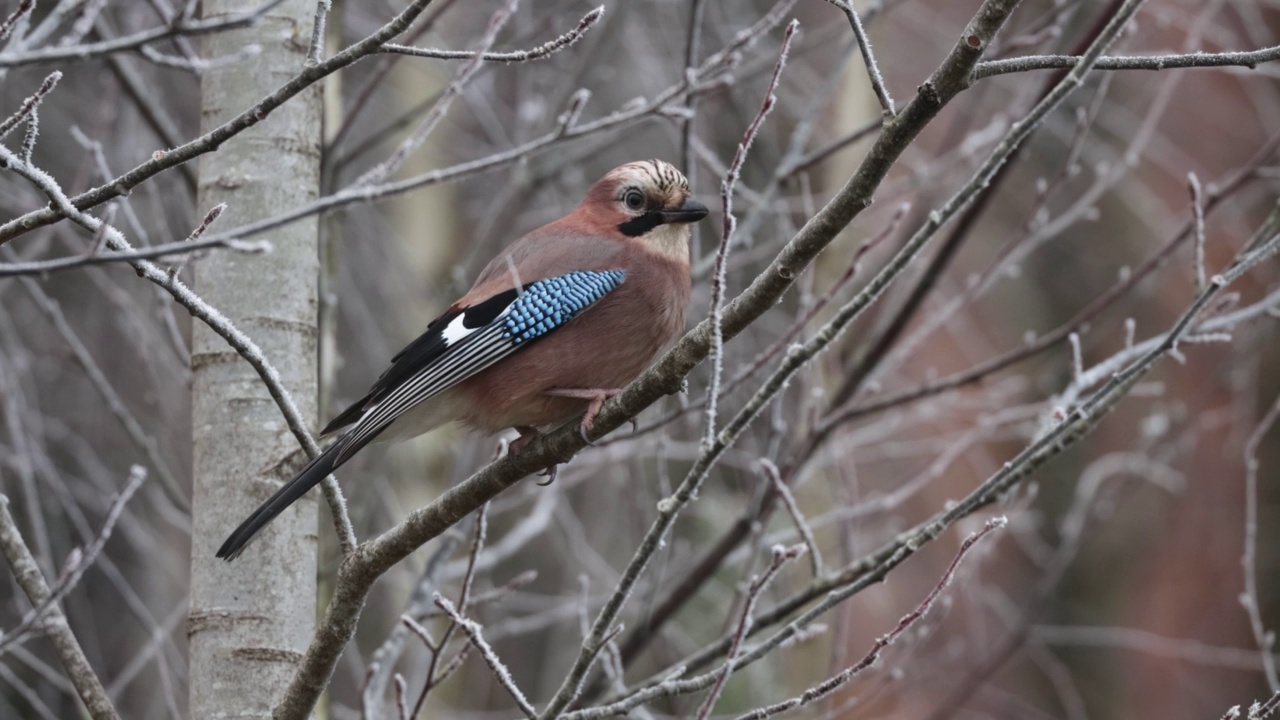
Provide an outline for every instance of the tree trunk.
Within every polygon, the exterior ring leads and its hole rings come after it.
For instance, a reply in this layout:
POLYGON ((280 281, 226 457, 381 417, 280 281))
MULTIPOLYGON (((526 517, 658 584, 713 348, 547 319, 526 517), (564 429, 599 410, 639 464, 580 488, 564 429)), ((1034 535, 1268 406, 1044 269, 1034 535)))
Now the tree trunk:
MULTIPOLYGON (((279 517, 241 557, 231 564, 213 558, 217 546, 254 508, 278 488, 294 465, 282 462, 299 448, 268 392, 251 367, 201 323, 194 328, 192 363, 194 469, 190 635, 190 718, 269 717, 311 637, 315 615, 316 535, 316 494, 310 494, 279 517)), ((273 252, 255 257, 219 252, 198 262, 194 288, 258 343, 305 418, 314 418, 316 405, 317 220, 313 217, 270 232, 273 252)), ((306 203, 317 196, 320 149, 320 87, 314 85, 260 123, 202 159, 199 172, 199 207, 202 212, 222 201, 230 206, 219 226, 232 227, 306 203)), ((252 43, 262 48, 259 56, 207 71, 202 78, 202 127, 209 130, 256 102, 295 74, 305 61, 315 6, 314 0, 286 0, 254 26, 205 38, 206 58, 233 55, 252 43)), ((206 19, 254 10, 262 0, 203 0, 206 19)))

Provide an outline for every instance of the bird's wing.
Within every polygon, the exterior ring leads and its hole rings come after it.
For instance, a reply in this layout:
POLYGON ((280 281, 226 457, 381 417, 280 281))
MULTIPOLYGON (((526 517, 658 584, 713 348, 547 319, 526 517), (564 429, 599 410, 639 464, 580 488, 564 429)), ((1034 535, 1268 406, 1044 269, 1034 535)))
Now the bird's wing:
POLYGON ((425 332, 394 357, 390 368, 381 376, 367 395, 338 416, 321 432, 326 433, 354 423, 352 429, 337 442, 343 446, 334 461, 339 465, 412 407, 483 370, 565 324, 620 285, 626 277, 623 270, 574 271, 506 290, 474 305, 452 309, 431 323, 425 332))

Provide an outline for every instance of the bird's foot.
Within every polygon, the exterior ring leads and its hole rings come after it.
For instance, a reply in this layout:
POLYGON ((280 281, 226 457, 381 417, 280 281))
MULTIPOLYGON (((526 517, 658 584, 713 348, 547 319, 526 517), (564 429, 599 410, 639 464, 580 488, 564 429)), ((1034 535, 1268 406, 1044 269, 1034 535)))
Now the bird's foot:
POLYGON ((589 443, 588 434, 593 428, 595 418, 599 412, 604 402, 621 392, 620 388, 603 389, 599 388, 554 388, 544 391, 544 394, 554 396, 588 400, 589 404, 580 425, 580 433, 584 440, 589 443))
MULTIPOLYGON (((509 444, 507 454, 511 457, 517 456, 529 443, 541 434, 535 427, 524 426, 515 427, 520 436, 509 444)), ((540 486, 546 486, 555 481, 558 471, 558 465, 553 463, 538 474, 547 477, 547 481, 535 483, 540 486)))

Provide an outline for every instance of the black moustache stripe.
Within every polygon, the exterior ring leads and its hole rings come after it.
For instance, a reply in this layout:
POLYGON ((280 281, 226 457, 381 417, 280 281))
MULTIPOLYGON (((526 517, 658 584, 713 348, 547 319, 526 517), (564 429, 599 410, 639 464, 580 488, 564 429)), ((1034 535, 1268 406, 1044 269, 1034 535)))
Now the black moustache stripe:
POLYGON ((663 223, 663 218, 658 212, 649 212, 631 219, 618 225, 617 228, 623 234, 630 237, 638 237, 647 233, 663 223))

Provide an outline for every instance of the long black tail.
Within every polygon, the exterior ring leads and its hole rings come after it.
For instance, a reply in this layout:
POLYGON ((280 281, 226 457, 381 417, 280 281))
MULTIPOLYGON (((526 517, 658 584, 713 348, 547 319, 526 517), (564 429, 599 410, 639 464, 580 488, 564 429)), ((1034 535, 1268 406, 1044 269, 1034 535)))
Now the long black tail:
POLYGON ((314 459, 298 474, 248 517, 226 540, 217 552, 216 557, 230 561, 238 557, 260 531, 288 507, 319 483, 335 469, 342 442, 336 442, 314 459))

